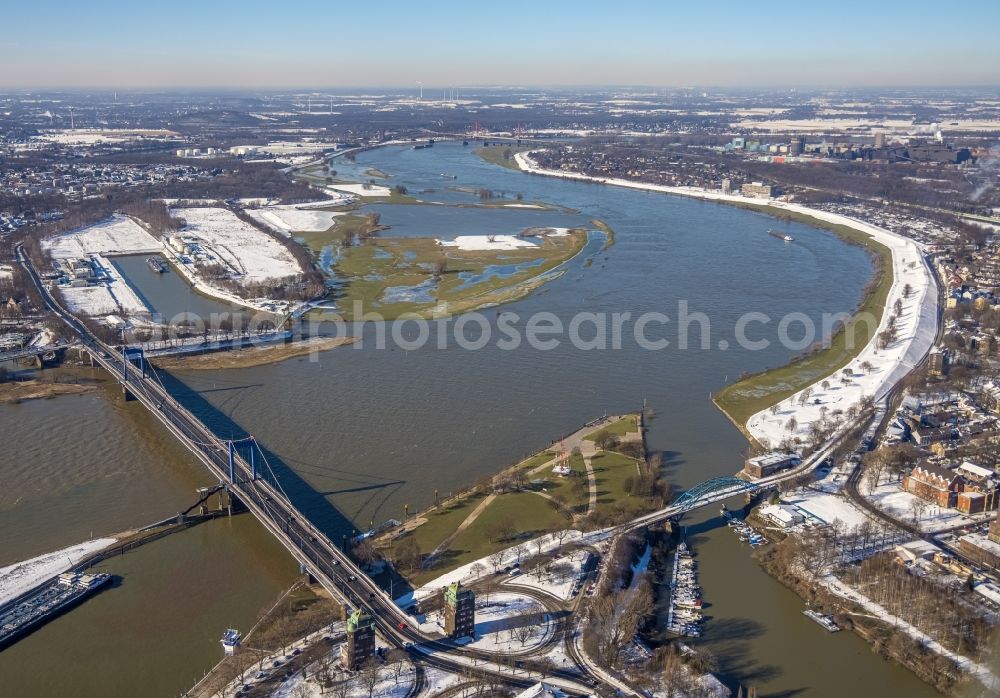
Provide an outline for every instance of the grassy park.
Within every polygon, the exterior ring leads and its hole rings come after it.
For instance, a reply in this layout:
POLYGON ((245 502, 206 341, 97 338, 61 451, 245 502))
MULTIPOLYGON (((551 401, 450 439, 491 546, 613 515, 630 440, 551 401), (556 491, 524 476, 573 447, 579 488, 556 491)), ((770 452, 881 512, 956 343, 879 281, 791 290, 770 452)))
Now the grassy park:
POLYGON ((424 564, 405 571, 412 585, 423 584, 457 567, 488 556, 495 552, 530 540, 550 531, 606 525, 610 517, 632 517, 651 508, 657 502, 642 492, 640 472, 647 472, 642 448, 637 414, 628 414, 580 431, 562 441, 583 446, 561 451, 549 448, 530 456, 470 490, 415 516, 407 530, 387 532, 375 543, 385 554, 392 547, 418 549, 424 564), (570 470, 563 476, 552 470, 560 459, 570 470), (586 458, 591 461, 594 479, 588 477, 586 458), (628 454, 616 450, 629 443, 628 454), (591 493, 596 506, 590 511, 591 493))

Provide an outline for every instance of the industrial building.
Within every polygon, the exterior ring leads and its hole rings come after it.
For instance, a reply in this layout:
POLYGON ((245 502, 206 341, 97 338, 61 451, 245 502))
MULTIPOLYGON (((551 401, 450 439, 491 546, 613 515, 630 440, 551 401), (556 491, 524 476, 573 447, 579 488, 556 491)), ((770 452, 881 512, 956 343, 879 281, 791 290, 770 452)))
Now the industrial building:
POLYGON ((798 464, 800 460, 795 454, 780 452, 774 452, 749 458, 745 461, 744 472, 754 478, 761 478, 766 477, 784 469, 792 467, 798 464))
POLYGON ((776 194, 776 190, 774 186, 758 182, 745 183, 741 187, 741 193, 745 196, 760 198, 773 198, 776 194))

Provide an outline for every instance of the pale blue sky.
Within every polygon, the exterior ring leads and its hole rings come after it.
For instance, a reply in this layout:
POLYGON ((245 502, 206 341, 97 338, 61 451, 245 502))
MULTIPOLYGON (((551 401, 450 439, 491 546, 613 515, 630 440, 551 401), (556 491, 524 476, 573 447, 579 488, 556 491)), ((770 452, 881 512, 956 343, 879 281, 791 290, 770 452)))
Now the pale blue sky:
POLYGON ((956 0, 947 3, 893 0, 826 2, 774 0, 766 3, 717 1, 568 2, 547 0, 488 2, 304 1, 290 2, 187 0, 168 2, 42 0, 7 4, 2 13, 4 30, 0 36, 0 87, 157 87, 166 86, 261 87, 412 86, 418 80, 429 86, 500 85, 598 85, 845 86, 1000 84, 1000 46, 995 29, 1000 23, 1000 1, 956 0))

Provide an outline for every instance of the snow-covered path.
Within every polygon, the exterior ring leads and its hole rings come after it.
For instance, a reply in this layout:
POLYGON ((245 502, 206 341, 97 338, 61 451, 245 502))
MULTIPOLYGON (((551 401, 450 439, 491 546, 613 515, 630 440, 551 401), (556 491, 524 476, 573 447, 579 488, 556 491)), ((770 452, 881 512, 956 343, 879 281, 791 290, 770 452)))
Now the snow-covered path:
POLYGON ((974 675, 986 686, 994 691, 1000 689, 1000 679, 986 666, 949 650, 912 625, 888 612, 881 606, 862 595, 832 575, 827 574, 821 580, 834 594, 858 603, 874 616, 899 628, 912 638, 919 641, 936 653, 950 658, 963 668, 963 670, 974 675))

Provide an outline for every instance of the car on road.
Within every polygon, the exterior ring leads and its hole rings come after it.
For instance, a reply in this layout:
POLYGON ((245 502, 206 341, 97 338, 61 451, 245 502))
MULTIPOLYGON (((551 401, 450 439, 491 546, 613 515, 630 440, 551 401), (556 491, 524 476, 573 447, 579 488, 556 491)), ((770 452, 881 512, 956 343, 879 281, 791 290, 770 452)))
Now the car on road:
POLYGON ((406 628, 406 623, 402 622, 400 622, 397 624, 397 628, 400 630, 402 630, 406 628))

